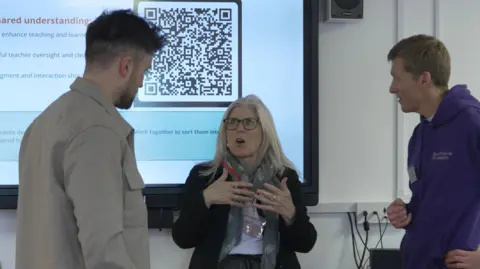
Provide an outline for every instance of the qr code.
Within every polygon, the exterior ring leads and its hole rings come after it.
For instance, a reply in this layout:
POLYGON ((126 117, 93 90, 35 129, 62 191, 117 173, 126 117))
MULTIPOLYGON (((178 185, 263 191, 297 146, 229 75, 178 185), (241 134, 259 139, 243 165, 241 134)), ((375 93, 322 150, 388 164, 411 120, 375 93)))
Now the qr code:
POLYGON ((189 7, 191 2, 184 2, 183 6, 173 6, 163 5, 159 2, 149 2, 150 6, 145 6, 138 11, 145 19, 154 23, 160 27, 167 40, 165 48, 154 56, 151 69, 145 73, 143 91, 144 99, 154 100, 158 97, 176 97, 177 100, 182 101, 182 97, 228 97, 233 100, 239 97, 238 56, 238 21, 234 21, 235 10, 228 6, 222 7, 215 6, 189 7))

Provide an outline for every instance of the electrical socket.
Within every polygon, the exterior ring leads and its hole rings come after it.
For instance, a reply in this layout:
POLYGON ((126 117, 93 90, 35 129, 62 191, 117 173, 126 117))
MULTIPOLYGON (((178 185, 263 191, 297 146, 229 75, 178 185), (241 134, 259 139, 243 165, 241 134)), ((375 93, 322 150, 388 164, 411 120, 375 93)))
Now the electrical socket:
POLYGON ((356 204, 356 208, 357 223, 362 225, 365 220, 365 216, 364 218, 363 212, 367 212, 367 220, 371 225, 374 224, 378 224, 378 219, 374 212, 377 212, 378 216, 379 216, 382 223, 388 222, 387 214, 386 213, 386 209, 390 203, 391 202, 360 202, 356 204))

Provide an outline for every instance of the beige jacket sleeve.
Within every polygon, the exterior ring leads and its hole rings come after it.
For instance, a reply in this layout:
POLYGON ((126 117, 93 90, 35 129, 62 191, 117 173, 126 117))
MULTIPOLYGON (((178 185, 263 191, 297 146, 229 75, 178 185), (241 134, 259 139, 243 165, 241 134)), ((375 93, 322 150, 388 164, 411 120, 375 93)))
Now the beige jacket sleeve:
POLYGON ((122 152, 121 139, 108 128, 99 126, 89 128, 73 138, 67 146, 64 158, 65 188, 67 194, 72 201, 74 213, 79 230, 78 237, 82 250, 87 269, 136 269, 128 254, 123 235, 123 210, 124 188, 122 166, 122 152))

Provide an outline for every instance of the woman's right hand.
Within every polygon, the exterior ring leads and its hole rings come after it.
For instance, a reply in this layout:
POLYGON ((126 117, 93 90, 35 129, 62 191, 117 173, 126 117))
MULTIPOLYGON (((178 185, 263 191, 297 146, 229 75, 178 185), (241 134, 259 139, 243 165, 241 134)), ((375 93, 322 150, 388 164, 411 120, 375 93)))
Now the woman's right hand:
POLYGON ((252 184, 247 182, 241 181, 227 181, 228 175, 227 169, 224 169, 222 175, 217 180, 204 190, 203 194, 204 196, 206 206, 210 208, 210 205, 215 204, 229 205, 241 207, 245 206, 245 204, 253 202, 255 194, 250 188, 252 187, 252 184))

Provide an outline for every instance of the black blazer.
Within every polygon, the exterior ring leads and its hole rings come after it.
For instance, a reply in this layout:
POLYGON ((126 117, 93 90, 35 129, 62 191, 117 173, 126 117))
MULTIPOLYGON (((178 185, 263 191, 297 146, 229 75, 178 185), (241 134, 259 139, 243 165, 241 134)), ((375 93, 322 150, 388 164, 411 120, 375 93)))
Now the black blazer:
MULTIPOLYGON (((189 269, 217 269, 218 261, 226 230, 230 205, 213 205, 207 208, 204 201, 203 191, 207 186, 210 177, 201 176, 199 172, 207 168, 202 164, 194 166, 186 180, 180 206, 180 215, 174 224, 172 230, 172 236, 175 243, 182 249, 195 248, 190 261, 189 269)), ((317 237, 316 229, 311 223, 305 207, 297 172, 287 168, 281 178, 288 177, 287 185, 291 193, 293 202, 296 208, 296 217, 292 225, 286 226, 283 218, 279 218, 280 243, 276 269, 301 269, 300 265, 295 252, 307 253, 314 247, 317 237)), ((221 174, 222 168, 217 171, 217 179, 221 174)), ((228 180, 233 180, 230 176, 228 180)))

